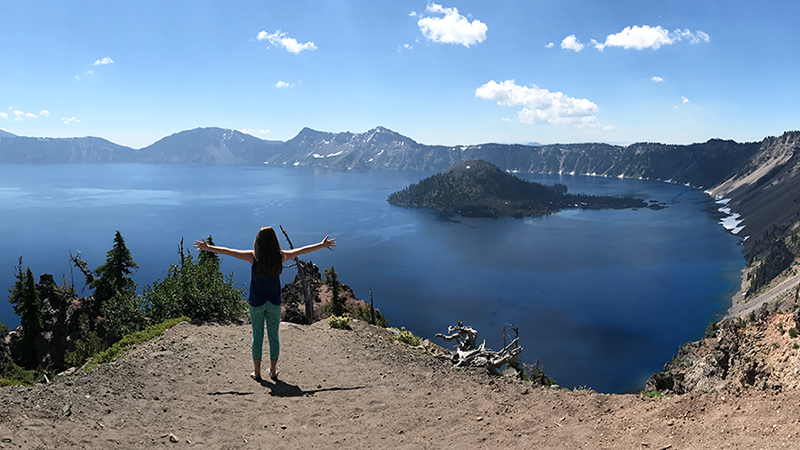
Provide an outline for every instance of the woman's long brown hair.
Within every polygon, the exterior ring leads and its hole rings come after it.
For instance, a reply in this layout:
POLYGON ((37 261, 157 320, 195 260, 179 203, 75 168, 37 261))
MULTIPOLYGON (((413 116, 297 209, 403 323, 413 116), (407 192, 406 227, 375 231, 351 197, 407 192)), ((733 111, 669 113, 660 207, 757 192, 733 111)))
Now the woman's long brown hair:
POLYGON ((259 275, 264 276, 273 276, 280 275, 282 271, 283 256, 276 233, 272 227, 263 227, 258 231, 254 244, 254 253, 259 275))

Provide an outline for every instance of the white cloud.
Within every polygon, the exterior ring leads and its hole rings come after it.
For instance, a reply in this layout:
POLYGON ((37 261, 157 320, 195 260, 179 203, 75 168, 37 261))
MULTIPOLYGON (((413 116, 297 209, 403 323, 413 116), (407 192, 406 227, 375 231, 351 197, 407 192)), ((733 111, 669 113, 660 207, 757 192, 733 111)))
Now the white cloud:
POLYGON ((98 66, 112 64, 115 62, 109 57, 105 57, 99 60, 98 60, 93 63, 94 66, 98 66))
POLYGON ((527 123, 571 124, 595 127, 599 126, 596 117, 598 109, 596 104, 586 99, 579 99, 570 97, 560 92, 551 92, 533 85, 529 87, 516 85, 513 79, 498 83, 493 80, 476 89, 476 97, 496 101, 498 105, 509 106, 524 106, 518 113, 519 122, 527 123))
POLYGON ((636 25, 627 27, 618 33, 608 35, 602 44, 593 39, 587 44, 580 43, 574 35, 567 36, 561 43, 561 48, 572 50, 578 52, 590 45, 601 51, 608 47, 621 47, 625 49, 632 49, 641 50, 650 48, 654 50, 666 45, 671 45, 682 40, 686 40, 691 44, 710 41, 709 35, 702 31, 693 32, 687 29, 682 30, 678 29, 671 32, 659 26, 653 27, 647 25, 641 26, 636 25))
POLYGON ((578 52, 582 51, 586 46, 586 45, 579 42, 574 34, 563 39, 560 45, 562 49, 566 49, 571 50, 578 52))
POLYGON ((78 123, 81 121, 78 119, 74 116, 67 118, 62 117, 61 119, 63 123, 63 124, 67 125, 71 123, 78 123))
POLYGON ((444 14, 444 17, 423 17, 419 19, 417 23, 424 36, 429 40, 440 43, 461 44, 468 48, 472 45, 483 42, 486 38, 487 25, 476 19, 470 22, 468 18, 459 14, 457 8, 445 8, 438 4, 432 3, 427 6, 426 12, 434 14, 444 14))
POLYGON ((5 119, 9 118, 8 117, 8 114, 4 112, 0 112, 0 118, 5 119))
POLYGON ((621 47, 625 49, 634 49, 639 50, 650 48, 654 50, 659 48, 664 45, 670 45, 676 42, 686 39, 692 44, 696 44, 700 42, 709 42, 710 38, 709 35, 701 31, 694 33, 687 29, 670 32, 660 26, 655 27, 645 26, 640 26, 626 27, 619 33, 608 35, 603 44, 596 43, 595 47, 602 51, 605 47, 621 47))
POLYGON ((50 113, 48 110, 43 110, 41 111, 40 111, 39 115, 45 117, 49 117, 50 113))
POLYGON ((259 134, 267 134, 271 133, 271 130, 269 129, 263 129, 258 131, 259 134))
POLYGON ((278 81, 275 85, 276 88, 286 88, 293 87, 293 84, 291 84, 287 82, 282 81, 278 81))
POLYGON ((681 97, 682 99, 682 103, 684 104, 689 103, 689 102, 688 98, 687 98, 683 96, 681 97))
POLYGON ((652 76, 650 80, 656 83, 659 83, 664 81, 665 80, 661 77, 657 76, 652 76))
POLYGON ((296 39, 287 37, 285 33, 277 29, 275 33, 269 34, 265 31, 258 32, 257 38, 259 41, 264 40, 268 40, 273 45, 283 48, 291 53, 298 54, 304 50, 315 50, 317 47, 313 42, 299 43, 296 39))
POLYGON ((551 42, 549 43, 544 47, 547 48, 553 48, 555 43, 551 42))

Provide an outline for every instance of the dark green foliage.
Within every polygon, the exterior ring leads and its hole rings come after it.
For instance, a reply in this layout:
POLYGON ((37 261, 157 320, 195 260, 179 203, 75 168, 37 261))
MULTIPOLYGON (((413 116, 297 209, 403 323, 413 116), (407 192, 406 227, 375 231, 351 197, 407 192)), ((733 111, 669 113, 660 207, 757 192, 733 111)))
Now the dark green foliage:
POLYGON ((5 378, 0 378, 0 386, 27 385, 32 385, 38 382, 42 377, 42 370, 26 370, 13 362, 14 361, 9 361, 8 365, 6 368, 8 372, 5 378))
POLYGON ((34 338, 42 331, 41 301, 36 288, 32 271, 28 268, 23 273, 22 266, 22 259, 20 256, 15 276, 16 280, 14 286, 9 289, 9 301, 14 307, 14 312, 20 316, 22 329, 21 339, 14 356, 18 363, 25 367, 34 367, 36 363, 36 352, 34 346, 34 338))
POLYGON ((157 281, 144 291, 144 300, 149 306, 150 317, 153 321, 158 322, 177 317, 186 316, 197 322, 214 321, 228 322, 239 318, 247 311, 247 306, 244 302, 244 288, 234 288, 234 280, 230 277, 226 277, 220 272, 218 263, 211 259, 195 262, 190 253, 181 266, 173 265, 169 267, 167 276, 162 280, 157 281))
MULTIPOLYGON (((776 277, 785 270, 790 267, 795 258, 792 252, 781 239, 776 239, 769 247, 763 257, 763 261, 750 275, 750 284, 746 293, 746 298, 755 293, 762 287, 770 283, 776 277)), ((752 264, 754 255, 747 260, 752 264)))
POLYGON ((74 350, 65 354, 65 362, 68 367, 79 367, 83 365, 85 361, 109 347, 104 340, 97 335, 96 331, 92 330, 91 322, 87 314, 84 313, 81 317, 79 323, 81 338, 76 341, 74 350))
POLYGON ((6 323, 0 322, 0 337, 5 336, 10 330, 10 329, 6 323))
POLYGON ((790 337, 793 338, 797 338, 798 334, 797 330, 794 328, 790 328, 788 331, 790 337))
MULTIPOLYGON (((215 253, 207 251, 200 251, 198 257, 199 263, 204 264, 208 264, 215 267, 219 270, 220 266, 219 256, 215 253)), ((206 241, 211 246, 215 245, 211 235, 209 235, 206 241)))
POLYGON ((333 266, 329 269, 325 269, 324 272, 326 278, 324 283, 330 287, 332 295, 330 306, 330 314, 336 316, 342 316, 347 312, 345 307, 344 298, 340 295, 341 289, 341 285, 338 281, 338 276, 335 270, 335 266, 333 266))
POLYGON ((405 206, 425 207, 469 217, 517 217, 547 215, 568 208, 592 209, 615 208, 646 207, 646 203, 639 199, 568 194, 566 186, 562 184, 551 186, 522 180, 484 161, 461 161, 445 171, 422 180, 390 195, 387 202, 394 205, 405 206))
POLYGON ((388 326, 388 320, 382 314, 379 309, 373 309, 374 313, 374 324, 372 321, 372 314, 370 308, 365 308, 360 305, 356 305, 356 311, 355 318, 369 323, 375 325, 385 328, 388 326))
POLYGON ((123 336, 142 329, 146 326, 146 320, 145 315, 146 307, 143 297, 137 295, 133 292, 116 292, 114 296, 104 302, 101 309, 107 320, 106 327, 111 342, 118 340, 123 336))
POLYGON ((136 289, 136 285, 130 276, 131 270, 139 267, 132 259, 130 252, 127 248, 123 238, 119 231, 116 231, 112 249, 107 252, 107 257, 106 262, 95 270, 96 278, 90 283, 90 287, 95 289, 95 299, 101 302, 101 304, 114 297, 117 292, 124 293, 135 293, 136 289))

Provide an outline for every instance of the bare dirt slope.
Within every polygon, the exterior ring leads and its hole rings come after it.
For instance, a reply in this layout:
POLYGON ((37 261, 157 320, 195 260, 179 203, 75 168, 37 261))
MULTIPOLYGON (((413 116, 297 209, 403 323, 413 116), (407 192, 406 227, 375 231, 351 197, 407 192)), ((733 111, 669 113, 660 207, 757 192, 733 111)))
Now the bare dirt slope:
POLYGON ((353 331, 330 329, 325 321, 307 327, 282 323, 282 350, 278 382, 250 380, 250 325, 179 325, 154 340, 139 345, 117 361, 86 374, 79 372, 44 386, 0 388, 0 448, 155 448, 250 449, 273 448, 432 448, 697 449, 724 448, 800 448, 800 392, 696 393, 670 398, 647 399, 636 395, 613 395, 527 387, 522 382, 454 369, 420 349, 393 341, 388 331, 355 322, 353 331))

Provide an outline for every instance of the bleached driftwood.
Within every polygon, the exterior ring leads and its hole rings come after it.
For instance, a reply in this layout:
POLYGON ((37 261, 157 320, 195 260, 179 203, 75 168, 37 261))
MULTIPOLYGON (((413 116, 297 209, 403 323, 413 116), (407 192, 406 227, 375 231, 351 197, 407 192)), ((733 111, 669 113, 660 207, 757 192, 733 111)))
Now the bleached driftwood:
POLYGON ((457 367, 481 367, 493 374, 500 375, 499 368, 521 353, 522 347, 518 345, 518 337, 499 352, 495 352, 485 347, 485 339, 479 347, 475 346, 477 339, 477 331, 471 327, 465 326, 460 320, 457 325, 448 327, 448 335, 436 334, 434 338, 441 338, 446 341, 457 340, 458 349, 449 355, 439 356, 448 359, 457 367))

